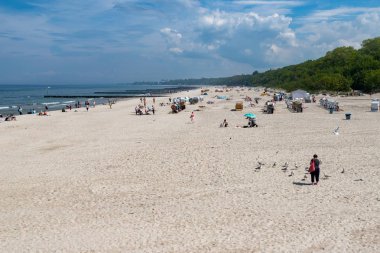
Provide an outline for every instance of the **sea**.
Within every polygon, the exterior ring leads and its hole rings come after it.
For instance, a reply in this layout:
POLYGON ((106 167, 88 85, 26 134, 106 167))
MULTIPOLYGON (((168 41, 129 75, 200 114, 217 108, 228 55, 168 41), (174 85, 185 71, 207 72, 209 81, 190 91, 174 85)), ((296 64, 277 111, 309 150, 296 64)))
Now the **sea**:
POLYGON ((97 105, 108 103, 109 100, 120 99, 127 99, 128 97, 151 96, 159 96, 163 94, 196 88, 195 86, 170 85, 160 84, 117 84, 77 85, 0 85, 0 114, 5 115, 12 114, 17 115, 19 106, 24 114, 32 113, 33 109, 38 113, 48 107, 48 110, 60 110, 71 104, 74 109, 74 104, 79 101, 83 106, 85 101, 89 101, 92 105, 94 99, 97 105))

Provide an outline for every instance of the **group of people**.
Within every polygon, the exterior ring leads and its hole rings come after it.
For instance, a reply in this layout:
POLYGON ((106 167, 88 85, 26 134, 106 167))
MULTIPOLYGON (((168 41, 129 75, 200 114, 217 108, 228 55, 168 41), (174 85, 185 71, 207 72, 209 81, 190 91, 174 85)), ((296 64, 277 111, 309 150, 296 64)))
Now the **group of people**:
POLYGON ((137 105, 135 108, 135 114, 138 115, 149 115, 151 111, 152 112, 154 116, 156 110, 155 109, 154 105, 150 106, 152 107, 147 106, 137 105))
MULTIPOLYGON (((36 110, 33 108, 32 109, 28 109, 30 110, 26 113, 29 114, 36 114, 36 110)), ((20 105, 18 108, 18 111, 19 115, 23 115, 23 109, 20 105)))
POLYGON ((0 116, 0 118, 4 118, 4 121, 16 121, 16 116, 15 116, 12 114, 10 114, 4 117, 1 113, 0 116))
MULTIPOLYGON (((81 102, 79 100, 75 102, 74 107, 77 108, 81 108, 82 106, 81 102)), ((86 108, 88 111, 87 107, 90 107, 90 101, 88 100, 86 100, 85 103, 86 108)), ((70 111, 72 107, 71 104, 65 107, 67 108, 65 109, 70 109, 70 111), (69 108, 67 107, 69 106, 69 108)), ((94 109, 96 105, 96 101, 94 100, 93 100, 93 105, 94 109)))

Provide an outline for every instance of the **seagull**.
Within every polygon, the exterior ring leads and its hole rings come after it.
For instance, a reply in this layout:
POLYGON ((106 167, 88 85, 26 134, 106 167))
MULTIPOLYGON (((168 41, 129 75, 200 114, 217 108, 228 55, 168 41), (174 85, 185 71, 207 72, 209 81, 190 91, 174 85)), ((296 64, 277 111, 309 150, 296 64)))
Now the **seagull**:
POLYGON ((343 167, 343 170, 340 172, 342 173, 346 172, 345 171, 343 167))
POLYGON ((261 169, 261 164, 259 165, 254 169, 259 170, 261 169))
POLYGON ((273 162, 275 163, 271 166, 274 167, 276 166, 276 162, 273 162))
POLYGON ((339 125, 333 132, 335 135, 339 135, 339 125))
POLYGON ((294 175, 294 173, 292 171, 290 175, 287 175, 290 177, 294 175))
POLYGON ((266 165, 264 163, 260 162, 257 163, 260 165, 261 166, 262 165, 266 165))
POLYGON ((327 175, 324 173, 323 172, 324 179, 328 179, 330 177, 332 176, 327 175))

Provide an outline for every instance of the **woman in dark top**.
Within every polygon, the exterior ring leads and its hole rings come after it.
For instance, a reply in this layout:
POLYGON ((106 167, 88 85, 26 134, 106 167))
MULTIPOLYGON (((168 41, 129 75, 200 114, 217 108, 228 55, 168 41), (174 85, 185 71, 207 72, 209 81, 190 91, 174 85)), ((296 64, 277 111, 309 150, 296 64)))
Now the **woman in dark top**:
POLYGON ((315 168, 314 172, 309 173, 311 174, 311 181, 313 185, 317 185, 319 181, 320 169, 319 165, 321 164, 320 160, 319 160, 317 155, 315 153, 313 157, 313 158, 310 163, 311 165, 314 161, 315 168), (315 180, 315 184, 314 182, 315 180))

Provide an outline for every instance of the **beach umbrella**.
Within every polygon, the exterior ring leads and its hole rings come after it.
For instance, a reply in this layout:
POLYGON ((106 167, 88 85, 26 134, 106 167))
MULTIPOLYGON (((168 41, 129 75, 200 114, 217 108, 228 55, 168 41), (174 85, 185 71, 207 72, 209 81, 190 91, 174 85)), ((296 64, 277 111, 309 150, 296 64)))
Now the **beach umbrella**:
POLYGON ((243 115, 245 116, 243 117, 250 118, 256 118, 256 115, 252 113, 247 113, 243 115))

